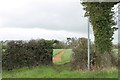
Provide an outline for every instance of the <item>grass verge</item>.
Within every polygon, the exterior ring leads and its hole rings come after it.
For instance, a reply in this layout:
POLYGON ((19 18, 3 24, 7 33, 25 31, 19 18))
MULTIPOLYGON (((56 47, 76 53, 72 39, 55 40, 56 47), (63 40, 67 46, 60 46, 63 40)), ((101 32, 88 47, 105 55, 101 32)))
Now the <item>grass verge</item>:
POLYGON ((61 65, 56 65, 52 66, 43 66, 39 67, 27 68, 16 69, 12 71, 3 71, 3 73, 2 77, 5 78, 118 78, 118 70, 114 68, 110 69, 108 69, 100 71, 96 70, 98 71, 75 71, 71 70, 69 66, 61 65))

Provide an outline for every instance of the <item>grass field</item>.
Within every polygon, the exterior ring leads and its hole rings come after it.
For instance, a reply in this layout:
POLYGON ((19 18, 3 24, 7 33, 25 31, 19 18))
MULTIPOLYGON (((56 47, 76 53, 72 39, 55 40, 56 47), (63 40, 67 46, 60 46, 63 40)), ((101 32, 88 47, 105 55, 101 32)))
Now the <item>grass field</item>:
POLYGON ((54 57, 53 55, 54 58, 58 53, 59 55, 59 51, 60 52, 63 50, 64 50, 64 53, 61 57, 62 61, 58 62, 55 62, 55 64, 64 64, 70 62, 72 58, 71 59, 72 55, 72 49, 57 49, 52 50, 55 51, 53 53, 54 57))
POLYGON ((66 49, 64 54, 62 56, 62 61, 66 63, 69 62, 70 62, 70 61, 72 58, 71 59, 72 55, 72 49, 66 49))
POLYGON ((74 71, 70 70, 70 67, 69 66, 61 65, 55 65, 53 66, 46 66, 31 68, 24 68, 18 69, 11 71, 3 71, 3 73, 2 77, 5 78, 117 78, 118 76, 118 71, 115 69, 106 70, 100 71, 74 71))
POLYGON ((54 57, 63 50, 65 49, 53 49, 53 57, 54 57))

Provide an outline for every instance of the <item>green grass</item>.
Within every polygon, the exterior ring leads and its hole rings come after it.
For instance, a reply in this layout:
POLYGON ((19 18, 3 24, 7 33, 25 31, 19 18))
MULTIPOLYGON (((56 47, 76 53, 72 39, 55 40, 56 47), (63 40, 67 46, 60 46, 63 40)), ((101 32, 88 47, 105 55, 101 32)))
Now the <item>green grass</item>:
POLYGON ((61 65, 55 65, 53 66, 46 66, 31 68, 24 68, 18 69, 11 71, 3 71, 3 78, 116 78, 118 77, 118 73, 116 69, 113 68, 113 69, 104 70, 100 71, 72 71, 69 66, 61 65))
POLYGON ((2 73, 0 71, 0 79, 2 79, 2 73))
POLYGON ((60 52, 65 49, 53 49, 53 57, 54 57, 60 52))
MULTIPOLYGON (((64 50, 64 54, 61 57, 62 58, 62 61, 59 62, 56 62, 54 64, 64 64, 70 62, 72 58, 71 57, 72 57, 72 49, 55 49, 54 55, 57 55, 61 51, 64 50), (55 54, 56 52, 59 52, 57 54, 55 54)), ((55 57, 55 56, 54 57, 55 57)))
POLYGON ((72 56, 72 49, 66 49, 64 54, 62 56, 63 61, 70 61, 72 56))
POLYGON ((72 58, 71 59, 72 55, 72 49, 66 49, 64 54, 62 55, 62 59, 61 63, 64 64, 70 62, 72 58))

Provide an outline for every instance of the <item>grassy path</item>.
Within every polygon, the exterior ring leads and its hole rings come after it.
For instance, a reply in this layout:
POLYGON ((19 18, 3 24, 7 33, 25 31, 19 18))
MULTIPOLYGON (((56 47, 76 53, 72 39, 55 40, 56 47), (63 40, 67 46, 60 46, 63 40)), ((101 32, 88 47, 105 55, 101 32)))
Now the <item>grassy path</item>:
POLYGON ((63 59, 61 59, 63 54, 64 54, 65 50, 61 50, 63 51, 59 51, 61 52, 59 53, 54 57, 53 58, 53 62, 59 62, 63 59))
POLYGON ((63 50, 65 49, 53 49, 53 57, 54 57, 63 50))

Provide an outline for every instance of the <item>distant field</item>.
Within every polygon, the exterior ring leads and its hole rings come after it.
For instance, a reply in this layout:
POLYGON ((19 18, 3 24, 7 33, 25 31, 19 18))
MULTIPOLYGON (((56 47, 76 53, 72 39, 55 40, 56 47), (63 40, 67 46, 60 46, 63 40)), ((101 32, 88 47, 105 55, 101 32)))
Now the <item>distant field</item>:
POLYGON ((72 49, 54 49, 53 52, 54 50, 53 54, 53 58, 54 57, 58 54, 63 50, 64 50, 64 53, 61 57, 62 61, 55 63, 56 64, 64 64, 70 62, 72 58, 71 59, 72 55, 72 49))
MULTIPOLYGON (((72 49, 54 49, 53 52, 53 57, 54 57, 58 54, 63 50, 64 50, 64 53, 61 57, 62 59, 63 60, 54 64, 64 64, 70 62, 72 58, 72 52, 73 54, 72 49)), ((115 52, 115 55, 117 58, 118 54, 118 49, 114 49, 111 51, 115 52)))
POLYGON ((57 55, 57 54, 63 50, 65 49, 53 49, 53 57, 57 55))
POLYGON ((62 56, 62 61, 59 63, 64 64, 70 62, 72 58, 72 49, 66 49, 64 54, 62 56))

